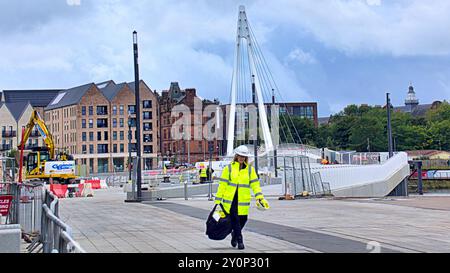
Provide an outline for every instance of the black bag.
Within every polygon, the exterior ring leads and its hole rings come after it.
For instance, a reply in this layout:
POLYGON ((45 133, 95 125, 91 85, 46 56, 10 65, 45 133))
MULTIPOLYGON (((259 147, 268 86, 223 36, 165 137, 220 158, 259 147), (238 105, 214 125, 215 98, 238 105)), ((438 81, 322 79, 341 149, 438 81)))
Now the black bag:
POLYGON ((213 209, 209 215, 209 216, 206 223, 206 235, 208 235, 208 238, 212 240, 222 240, 224 239, 231 233, 232 229, 231 223, 231 219, 230 215, 226 212, 222 204, 220 204, 221 207, 225 215, 224 219, 221 217, 217 222, 213 217, 213 215, 217 207, 217 203, 213 209))

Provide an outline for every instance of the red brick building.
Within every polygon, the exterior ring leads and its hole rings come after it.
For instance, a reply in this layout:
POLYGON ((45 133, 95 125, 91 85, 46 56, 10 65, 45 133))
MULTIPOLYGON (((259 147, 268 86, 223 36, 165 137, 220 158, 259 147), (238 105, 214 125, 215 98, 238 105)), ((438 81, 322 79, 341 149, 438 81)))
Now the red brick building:
MULTIPOLYGON (((200 125, 196 127, 202 129, 209 119, 202 111, 209 105, 215 105, 220 106, 217 100, 212 101, 200 98, 196 93, 196 89, 188 89, 182 90, 177 82, 172 82, 169 90, 164 90, 158 98, 159 104, 160 128, 160 157, 165 160, 170 160, 180 163, 194 163, 198 161, 209 160, 209 149, 212 145, 213 155, 213 160, 218 159, 219 149, 218 140, 209 141, 204 138, 201 130, 194 130, 196 122, 200 125), (190 139, 186 136, 182 139, 173 136, 173 128, 177 121, 179 122, 182 117, 190 118, 191 122, 190 127, 191 137, 190 139), (177 108, 184 108, 188 116, 184 116, 185 112, 181 113, 175 113, 177 108), (200 114, 197 121, 194 114, 196 109, 200 114)), ((180 127, 181 132, 189 132, 189 129, 183 127, 184 125, 180 127)))

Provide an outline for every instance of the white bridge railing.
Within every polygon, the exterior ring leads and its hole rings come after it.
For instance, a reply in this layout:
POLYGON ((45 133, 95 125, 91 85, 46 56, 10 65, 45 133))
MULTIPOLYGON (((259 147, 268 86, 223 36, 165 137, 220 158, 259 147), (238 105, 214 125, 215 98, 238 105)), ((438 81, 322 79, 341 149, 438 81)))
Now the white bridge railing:
POLYGON ((323 182, 328 182, 332 191, 334 190, 346 188, 378 182, 385 181, 398 172, 401 172, 399 177, 407 177, 409 174, 409 167, 407 155, 405 152, 401 152, 394 155, 393 157, 381 164, 365 165, 347 165, 343 164, 335 165, 329 165, 311 164, 311 173, 320 172, 323 182))

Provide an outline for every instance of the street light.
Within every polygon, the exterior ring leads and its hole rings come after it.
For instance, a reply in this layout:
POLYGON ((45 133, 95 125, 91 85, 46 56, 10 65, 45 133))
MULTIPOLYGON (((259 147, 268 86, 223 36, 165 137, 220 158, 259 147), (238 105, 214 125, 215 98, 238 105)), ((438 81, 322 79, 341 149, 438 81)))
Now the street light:
POLYGON ((128 111, 128 146, 129 156, 128 160, 129 176, 129 181, 131 181, 131 161, 132 157, 131 152, 131 143, 132 137, 131 124, 132 126, 131 117, 131 113, 132 112, 128 111))
POLYGON ((142 181, 141 162, 141 140, 140 121, 141 123, 140 114, 140 96, 139 81, 140 83, 139 75, 138 52, 137 36, 137 32, 135 30, 133 33, 133 41, 134 61, 135 83, 135 93, 136 115, 136 135, 137 157, 136 163, 137 173, 137 200, 141 202, 142 196, 141 185, 142 181))
POLYGON ((137 202, 138 200, 136 199, 135 182, 132 181, 132 133, 131 129, 132 125, 132 120, 131 111, 128 111, 128 118, 127 122, 128 126, 128 154, 129 152, 128 160, 129 178, 129 182, 127 183, 131 183, 132 191, 132 198, 131 200, 127 200, 124 202, 137 202))
POLYGON ((137 39, 137 31, 133 31, 133 44, 137 44, 138 40, 137 39))

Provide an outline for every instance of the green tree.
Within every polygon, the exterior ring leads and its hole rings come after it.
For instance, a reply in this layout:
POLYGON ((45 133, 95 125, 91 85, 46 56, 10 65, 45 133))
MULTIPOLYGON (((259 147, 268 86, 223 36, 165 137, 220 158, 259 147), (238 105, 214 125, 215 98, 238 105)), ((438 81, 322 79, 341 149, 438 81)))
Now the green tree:
POLYGON ((370 144, 370 152, 379 151, 385 151, 387 147, 386 143, 384 136, 384 126, 381 120, 375 116, 371 116, 366 114, 357 120, 353 125, 350 130, 349 145, 348 145, 350 149, 355 150, 359 152, 367 152, 369 149, 370 144))
POLYGON ((429 130, 431 135, 432 143, 430 143, 430 146, 435 149, 446 150, 450 150, 450 119, 446 120, 444 120, 436 122, 433 122, 430 126, 430 130, 429 130))
POLYGON ((450 120, 450 104, 447 102, 443 102, 440 106, 434 109, 429 110, 426 114, 426 119, 428 123, 439 122, 447 120, 450 120))
POLYGON ((295 116, 288 117, 287 115, 281 115, 279 121, 280 119, 280 124, 279 128, 280 132, 280 138, 282 143, 301 143, 305 144, 314 145, 318 134, 318 130, 312 121, 303 117, 295 116))

